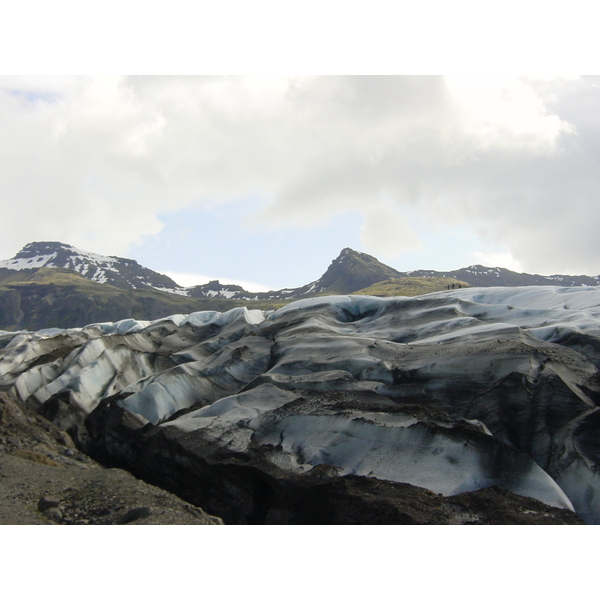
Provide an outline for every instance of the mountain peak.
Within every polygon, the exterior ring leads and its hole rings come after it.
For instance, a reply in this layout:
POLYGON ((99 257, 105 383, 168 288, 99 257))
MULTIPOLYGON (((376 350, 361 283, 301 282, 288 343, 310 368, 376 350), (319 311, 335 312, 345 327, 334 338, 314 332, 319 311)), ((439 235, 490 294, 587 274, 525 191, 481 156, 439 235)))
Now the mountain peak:
POLYGON ((49 241, 42 241, 40 242, 31 242, 26 244, 15 256, 15 258, 28 257, 45 253, 51 253, 63 250, 76 250, 73 246, 59 242, 49 241))
POLYGON ((370 256, 368 255, 354 250, 351 248, 347 247, 343 249, 335 260, 339 260, 346 257, 351 257, 370 256))
POLYGON ((47 268, 59 268, 74 271, 87 279, 100 283, 105 283, 124 289, 134 289, 148 287, 168 291, 176 291, 180 288, 175 282, 166 276, 155 272, 140 265, 134 260, 112 256, 105 256, 78 249, 71 245, 59 242, 47 241, 27 243, 13 258, 0 261, 0 268, 15 270, 47 268))
POLYGON ((394 269, 382 263, 375 258, 367 254, 358 252, 348 247, 343 249, 338 257, 334 260, 321 278, 314 283, 314 292, 322 294, 347 294, 367 287, 375 283, 403 275, 394 269))

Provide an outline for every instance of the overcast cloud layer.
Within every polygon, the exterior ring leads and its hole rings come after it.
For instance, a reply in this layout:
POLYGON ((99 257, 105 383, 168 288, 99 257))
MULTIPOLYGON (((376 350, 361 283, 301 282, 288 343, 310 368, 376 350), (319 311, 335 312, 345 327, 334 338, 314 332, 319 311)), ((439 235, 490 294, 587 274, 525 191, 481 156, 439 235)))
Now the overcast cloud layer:
POLYGON ((363 215, 360 237, 364 250, 386 261, 422 247, 423 241, 413 217, 442 226, 466 226, 478 234, 485 251, 479 256, 538 273, 600 274, 600 176, 600 78, 483 78, 401 77, 179 78, 175 77, 91 78, 0 78, 0 258, 7 258, 32 240, 58 240, 99 253, 127 256, 132 247, 161 230, 161 215, 195 205, 212 205, 260 198, 262 207, 252 214, 248 225, 260 228, 311 227, 337 215, 352 212, 363 215))

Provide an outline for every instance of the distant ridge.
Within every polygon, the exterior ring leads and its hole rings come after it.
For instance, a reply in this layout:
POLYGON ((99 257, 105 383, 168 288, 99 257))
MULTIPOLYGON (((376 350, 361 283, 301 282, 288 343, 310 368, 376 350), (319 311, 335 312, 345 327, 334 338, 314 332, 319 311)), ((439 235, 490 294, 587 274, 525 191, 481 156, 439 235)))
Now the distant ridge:
POLYGON ((582 275, 558 275, 544 276, 535 274, 519 273, 500 267, 487 267, 480 265, 471 265, 471 266, 447 272, 428 270, 420 270, 404 273, 403 276, 422 277, 449 277, 464 281, 475 287, 492 287, 497 286, 504 287, 549 285, 554 286, 576 287, 583 286, 596 286, 600 284, 600 276, 593 277, 582 275))

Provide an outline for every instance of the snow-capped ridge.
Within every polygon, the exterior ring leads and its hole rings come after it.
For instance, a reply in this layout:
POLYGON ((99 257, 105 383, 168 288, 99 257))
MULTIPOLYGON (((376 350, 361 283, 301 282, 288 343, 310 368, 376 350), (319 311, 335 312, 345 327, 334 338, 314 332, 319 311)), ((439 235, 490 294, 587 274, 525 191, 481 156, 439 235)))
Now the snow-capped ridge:
POLYGON ((130 289, 152 288, 170 293, 186 295, 185 291, 168 277, 139 265, 136 260, 111 256, 105 256, 79 249, 73 246, 57 242, 33 242, 28 244, 12 258, 0 261, 0 268, 15 270, 46 268, 54 268, 69 269, 90 280, 102 284, 106 283, 118 287, 130 289))

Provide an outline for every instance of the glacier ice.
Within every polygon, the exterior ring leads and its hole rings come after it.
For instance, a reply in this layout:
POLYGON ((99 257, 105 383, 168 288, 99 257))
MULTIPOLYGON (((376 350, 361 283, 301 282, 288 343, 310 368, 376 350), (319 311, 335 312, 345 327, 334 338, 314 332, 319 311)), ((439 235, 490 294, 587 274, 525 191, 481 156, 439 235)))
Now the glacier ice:
POLYGON ((223 313, 207 311, 144 322, 131 319, 74 329, 0 334, 0 383, 36 407, 63 393, 85 413, 97 412, 103 404, 128 412, 164 431, 178 431, 196 441, 216 460, 236 456, 261 456, 264 463, 300 475, 324 465, 339 473, 410 483, 447 496, 496 484, 555 506, 573 508, 589 523, 600 523, 600 457, 591 441, 597 429, 600 381, 600 291, 594 287, 470 288, 444 291, 413 298, 382 298, 363 296, 329 296, 296 301, 274 312, 237 308, 223 313))

